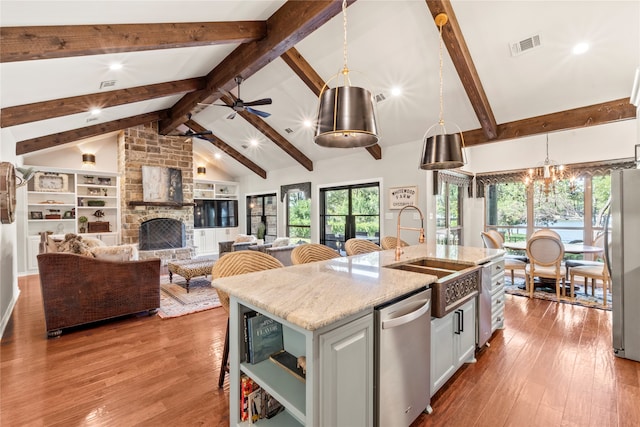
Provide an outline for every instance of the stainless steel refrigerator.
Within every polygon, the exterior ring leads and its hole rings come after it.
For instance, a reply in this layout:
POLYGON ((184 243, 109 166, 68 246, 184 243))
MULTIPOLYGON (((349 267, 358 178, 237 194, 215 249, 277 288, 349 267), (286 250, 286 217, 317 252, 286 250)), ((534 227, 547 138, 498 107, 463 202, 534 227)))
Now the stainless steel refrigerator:
POLYGON ((609 254, 609 267, 611 272, 612 284, 613 349, 617 356, 633 360, 640 361, 640 169, 628 169, 611 172, 611 225, 612 229, 610 247, 605 250, 605 254, 609 254))

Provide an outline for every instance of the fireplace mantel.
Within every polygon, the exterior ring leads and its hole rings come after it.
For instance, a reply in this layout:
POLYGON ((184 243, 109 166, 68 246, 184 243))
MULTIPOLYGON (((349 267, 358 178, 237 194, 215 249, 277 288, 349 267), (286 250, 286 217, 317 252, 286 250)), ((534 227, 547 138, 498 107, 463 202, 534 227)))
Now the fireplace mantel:
POLYGON ((134 201, 129 201, 127 205, 131 207, 140 206, 169 207, 179 208, 186 207, 192 207, 196 205, 192 202, 180 203, 167 201, 165 202, 156 202, 134 201))

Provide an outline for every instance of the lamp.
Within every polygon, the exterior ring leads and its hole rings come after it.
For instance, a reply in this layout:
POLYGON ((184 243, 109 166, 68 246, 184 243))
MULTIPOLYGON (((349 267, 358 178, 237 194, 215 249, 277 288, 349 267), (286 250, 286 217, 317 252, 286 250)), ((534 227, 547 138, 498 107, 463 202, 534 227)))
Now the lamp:
POLYGON ((83 153, 82 155, 82 159, 83 167, 95 167, 96 158, 94 154, 88 153, 83 153))
POLYGON ((463 152, 464 142, 464 137, 458 127, 458 133, 448 134, 445 125, 443 114, 443 47, 442 28, 448 21, 447 14, 441 13, 435 17, 435 21, 439 28, 439 52, 440 102, 440 113, 438 123, 430 127, 425 134, 423 144, 423 151, 420 165, 420 169, 429 170, 452 169, 463 166, 465 163, 463 152), (430 136, 429 133, 435 128, 439 128, 440 132, 430 136))
POLYGON ((204 166, 201 166, 197 167, 197 174, 198 176, 202 176, 206 175, 206 168, 204 166))
MULTIPOLYGON (((556 181, 563 179, 568 172, 568 169, 563 165, 558 164, 556 161, 549 159, 548 140, 548 133, 546 139, 546 156, 544 162, 535 168, 528 169, 523 179, 525 186, 529 187, 537 181, 542 185, 541 190, 547 199, 552 190, 555 194, 555 185, 556 181)), ((572 192, 575 188, 574 177, 571 177, 570 189, 572 192)))
POLYGON ((319 106, 314 140, 316 144, 326 147, 348 148, 367 147, 376 144, 379 140, 377 129, 373 96, 369 90, 351 85, 347 63, 347 16, 346 12, 347 2, 343 0, 342 6, 344 35, 343 54, 344 63, 342 71, 333 76, 323 87, 319 96, 319 106), (344 85, 328 89, 329 82, 342 74, 344 85))

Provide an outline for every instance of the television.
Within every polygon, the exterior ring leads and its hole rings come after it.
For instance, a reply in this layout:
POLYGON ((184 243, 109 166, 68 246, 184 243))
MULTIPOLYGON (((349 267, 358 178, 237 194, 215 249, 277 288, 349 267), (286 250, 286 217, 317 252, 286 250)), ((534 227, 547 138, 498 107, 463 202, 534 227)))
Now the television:
POLYGON ((238 204, 237 200, 221 200, 199 199, 195 199, 194 216, 194 228, 238 227, 238 204))

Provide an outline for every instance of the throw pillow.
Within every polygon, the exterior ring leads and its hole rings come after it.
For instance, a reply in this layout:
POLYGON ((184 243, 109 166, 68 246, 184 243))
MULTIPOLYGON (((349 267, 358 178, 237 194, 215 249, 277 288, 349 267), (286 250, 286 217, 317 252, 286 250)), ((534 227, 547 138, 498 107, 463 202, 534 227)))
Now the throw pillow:
POLYGON ((235 238, 234 243, 247 243, 254 242, 256 238, 255 237, 251 235, 240 234, 235 238))
POLYGON ((87 237, 85 237, 81 240, 90 248, 101 246, 106 246, 106 243, 99 239, 95 238, 87 237))
POLYGON ((130 261, 132 257, 133 253, 133 247, 130 245, 126 245, 122 246, 100 246, 92 248, 91 251, 96 259, 121 262, 124 261, 130 261))
POLYGON ((287 237, 279 237, 274 240, 272 244, 272 247, 280 247, 289 246, 290 242, 290 239, 287 237))

